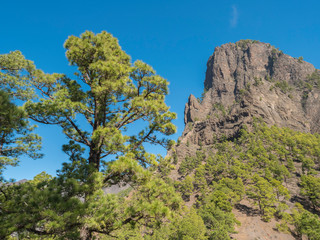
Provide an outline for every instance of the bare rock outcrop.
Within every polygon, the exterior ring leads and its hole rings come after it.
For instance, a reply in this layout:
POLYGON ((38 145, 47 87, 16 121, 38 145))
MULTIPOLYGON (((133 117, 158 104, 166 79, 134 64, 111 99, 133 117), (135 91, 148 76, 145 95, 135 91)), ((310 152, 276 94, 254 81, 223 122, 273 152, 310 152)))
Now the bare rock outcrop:
POLYGON ((297 59, 283 53, 269 44, 250 40, 242 40, 236 43, 228 43, 216 48, 213 54, 208 60, 206 76, 204 84, 205 88, 205 93, 201 102, 191 95, 185 108, 185 130, 181 139, 187 137, 189 142, 197 145, 202 144, 210 145, 214 137, 218 138, 222 137, 233 138, 237 135, 242 126, 246 125, 250 128, 253 118, 261 118, 269 125, 276 125, 280 127, 288 127, 295 130, 314 133, 319 132, 320 106, 319 74, 313 65, 302 60, 302 58, 297 59))

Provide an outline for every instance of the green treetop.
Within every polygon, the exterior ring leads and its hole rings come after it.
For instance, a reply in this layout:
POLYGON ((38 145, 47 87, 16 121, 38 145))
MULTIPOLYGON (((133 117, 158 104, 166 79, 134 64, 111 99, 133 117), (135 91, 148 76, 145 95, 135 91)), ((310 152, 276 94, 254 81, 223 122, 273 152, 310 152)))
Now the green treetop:
POLYGON ((61 126, 65 135, 71 140, 88 148, 89 152, 88 163, 98 171, 102 165, 104 159, 119 159, 123 162, 137 161, 144 166, 155 163, 155 156, 146 153, 143 143, 159 144, 167 147, 168 140, 159 138, 156 134, 169 135, 175 132, 175 127, 171 122, 176 116, 163 101, 168 91, 168 81, 156 74, 152 67, 139 60, 132 64, 128 55, 121 49, 116 38, 106 32, 95 34, 87 31, 79 37, 71 36, 67 39, 64 46, 67 50, 66 55, 71 65, 77 67, 76 80, 71 79, 64 75, 58 74, 48 75, 36 70, 30 81, 38 95, 36 101, 30 99, 25 105, 31 119, 44 124, 55 124, 61 126), (135 124, 135 134, 129 134, 130 125, 142 120, 144 124, 135 124), (139 131, 137 129, 142 125, 139 131))
POLYGON ((0 55, 0 86, 2 90, 8 93, 11 97, 18 98, 24 100, 29 99, 34 96, 34 92, 32 88, 31 89, 31 84, 30 80, 32 79, 34 73, 36 73, 35 67, 32 61, 26 60, 20 51, 14 51, 7 54, 0 55))
POLYGON ((0 180, 2 180, 2 172, 7 165, 16 166, 21 155, 26 155, 34 159, 41 157, 38 151, 40 148, 41 138, 32 132, 35 126, 31 126, 27 120, 27 115, 23 108, 16 106, 12 101, 17 98, 25 100, 31 97, 33 93, 29 87, 28 80, 30 77, 29 72, 34 71, 34 66, 32 62, 25 59, 19 51, 15 51, 4 55, 0 55, 0 180))

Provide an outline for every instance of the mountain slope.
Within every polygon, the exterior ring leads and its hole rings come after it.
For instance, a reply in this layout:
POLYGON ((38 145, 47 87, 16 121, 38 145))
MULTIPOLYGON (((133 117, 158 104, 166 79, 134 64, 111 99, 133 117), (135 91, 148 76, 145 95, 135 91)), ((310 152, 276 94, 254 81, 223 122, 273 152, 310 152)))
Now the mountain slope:
MULTIPOLYGON (((214 202, 215 208, 219 209, 232 218, 232 214, 242 222, 242 227, 237 227, 238 233, 231 235, 237 239, 300 239, 304 235, 311 239, 319 229, 313 230, 299 230, 302 221, 316 221, 313 226, 318 226, 319 220, 314 214, 319 214, 320 205, 314 204, 313 200, 319 201, 320 196, 310 196, 310 189, 320 189, 319 171, 320 139, 319 135, 320 129, 320 73, 312 65, 301 58, 295 59, 268 44, 250 40, 242 40, 236 43, 229 43, 216 48, 213 55, 208 59, 204 93, 201 99, 197 99, 191 94, 185 108, 185 129, 176 146, 168 154, 176 166, 167 176, 175 181, 176 188, 180 191, 188 206, 195 206, 204 220, 208 229, 218 232, 215 224, 208 225, 207 216, 200 213, 206 206, 214 202)), ((232 233, 232 229, 223 228, 225 232, 232 233)))

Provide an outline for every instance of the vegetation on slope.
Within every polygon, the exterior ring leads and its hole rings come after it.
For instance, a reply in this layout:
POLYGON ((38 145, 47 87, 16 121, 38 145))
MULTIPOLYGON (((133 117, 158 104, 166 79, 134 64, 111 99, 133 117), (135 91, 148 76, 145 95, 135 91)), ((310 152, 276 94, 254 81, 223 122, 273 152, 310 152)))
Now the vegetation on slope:
POLYGON ((192 195, 196 197, 196 201, 193 205, 203 219, 207 229, 206 236, 210 239, 229 239, 228 235, 234 231, 234 226, 237 222, 231 211, 233 208, 241 206, 240 201, 244 199, 250 200, 261 216, 262 220, 269 221, 274 218, 279 222, 276 227, 279 231, 290 232, 298 238, 305 234, 310 239, 319 239, 319 231, 320 187, 319 173, 320 155, 320 135, 297 132, 287 128, 269 127, 260 120, 255 119, 252 132, 242 128, 239 138, 230 141, 226 140, 218 141, 209 149, 198 150, 195 156, 188 156, 181 162, 179 169, 182 179, 174 183, 177 189, 185 200, 189 201, 192 195))

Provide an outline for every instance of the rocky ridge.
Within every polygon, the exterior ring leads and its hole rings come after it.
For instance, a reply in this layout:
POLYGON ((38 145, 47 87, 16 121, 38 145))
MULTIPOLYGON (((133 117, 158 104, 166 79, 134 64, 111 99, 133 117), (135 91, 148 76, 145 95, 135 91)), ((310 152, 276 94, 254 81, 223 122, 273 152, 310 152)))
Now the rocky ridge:
POLYGON ((269 44, 248 40, 242 40, 236 43, 229 43, 215 48, 213 55, 208 59, 206 77, 204 82, 205 92, 202 100, 190 95, 185 107, 185 114, 184 119, 186 126, 180 140, 181 142, 198 145, 210 145, 217 138, 225 137, 231 139, 236 136, 243 125, 250 127, 253 118, 261 118, 269 125, 276 125, 280 127, 287 127, 298 131, 314 133, 320 131, 320 92, 318 83, 320 74, 312 64, 305 62, 301 58, 297 59, 283 53, 269 44))

